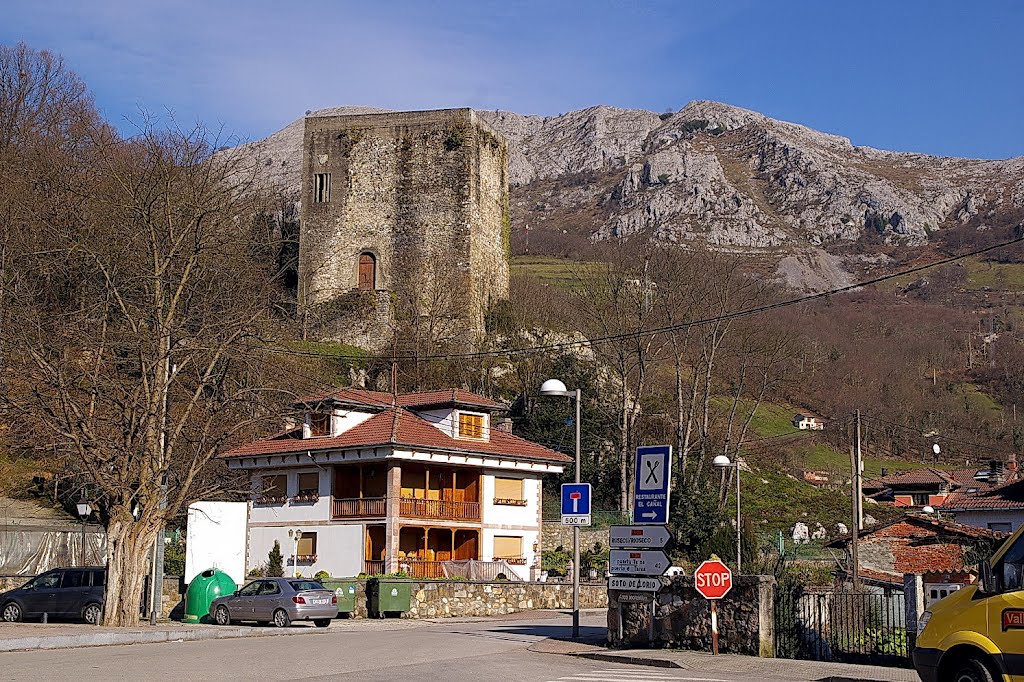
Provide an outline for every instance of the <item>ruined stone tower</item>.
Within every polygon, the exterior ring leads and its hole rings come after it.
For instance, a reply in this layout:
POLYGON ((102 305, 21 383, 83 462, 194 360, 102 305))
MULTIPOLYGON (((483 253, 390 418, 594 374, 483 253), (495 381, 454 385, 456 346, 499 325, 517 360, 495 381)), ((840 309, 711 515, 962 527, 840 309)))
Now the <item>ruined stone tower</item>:
POLYGON ((299 300, 313 334, 380 351, 389 346, 397 314, 446 319, 468 340, 483 331, 485 314, 490 305, 508 296, 509 276, 508 249, 509 232, 507 150, 505 139, 468 109, 314 117, 305 120, 299 250, 299 300))

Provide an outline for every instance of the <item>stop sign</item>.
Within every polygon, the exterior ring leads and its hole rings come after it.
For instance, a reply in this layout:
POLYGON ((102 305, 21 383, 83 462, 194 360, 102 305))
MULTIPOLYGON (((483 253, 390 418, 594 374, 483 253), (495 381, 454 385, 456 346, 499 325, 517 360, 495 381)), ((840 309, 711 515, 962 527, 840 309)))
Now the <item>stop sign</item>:
POLYGON ((695 587, 700 594, 710 600, 720 599, 728 593, 732 586, 732 575, 730 569, 719 560, 707 560, 702 563, 694 573, 695 587))

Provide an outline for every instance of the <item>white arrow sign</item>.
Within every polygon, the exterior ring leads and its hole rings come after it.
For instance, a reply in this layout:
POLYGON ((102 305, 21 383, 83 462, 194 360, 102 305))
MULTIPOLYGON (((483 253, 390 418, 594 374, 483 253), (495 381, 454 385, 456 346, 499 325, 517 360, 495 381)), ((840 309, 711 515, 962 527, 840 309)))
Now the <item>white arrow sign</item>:
POLYGON ((610 543, 611 547, 640 548, 661 548, 665 546, 670 538, 670 534, 666 526, 610 526, 610 543))
POLYGON ((614 574, 651 575, 662 575, 671 565, 669 558, 662 550, 646 550, 612 549, 609 554, 609 571, 614 574))
POLYGON ((661 583, 657 578, 622 576, 610 576, 608 579, 608 588, 611 590, 636 591, 657 592, 661 589, 661 583))

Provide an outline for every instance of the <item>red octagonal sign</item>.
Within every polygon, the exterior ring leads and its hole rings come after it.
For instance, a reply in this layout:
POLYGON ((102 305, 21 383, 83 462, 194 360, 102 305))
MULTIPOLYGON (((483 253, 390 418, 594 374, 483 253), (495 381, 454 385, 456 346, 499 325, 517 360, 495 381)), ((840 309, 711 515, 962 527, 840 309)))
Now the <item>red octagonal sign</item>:
POLYGON ((720 599, 728 593, 732 586, 732 575, 730 569, 719 560, 706 560, 696 570, 694 574, 695 586, 698 592, 707 599, 720 599))

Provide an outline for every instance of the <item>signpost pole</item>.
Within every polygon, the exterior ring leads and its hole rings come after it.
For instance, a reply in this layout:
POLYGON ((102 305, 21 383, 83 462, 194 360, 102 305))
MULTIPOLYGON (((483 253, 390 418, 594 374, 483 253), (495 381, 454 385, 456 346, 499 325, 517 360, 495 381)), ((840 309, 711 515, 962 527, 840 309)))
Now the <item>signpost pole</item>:
MULTIPOLYGON (((580 535, 579 526, 573 525, 573 593, 572 602, 573 606, 572 635, 573 639, 579 639, 579 628, 580 612, 579 608, 580 544, 580 535)), ((575 467, 574 480, 578 485, 581 481, 581 393, 580 388, 575 388, 575 405, 576 411, 574 423, 575 429, 575 467)))
POLYGON ((719 637, 717 611, 717 598, 710 601, 711 626, 712 636, 712 653, 717 656, 719 653, 719 637))

